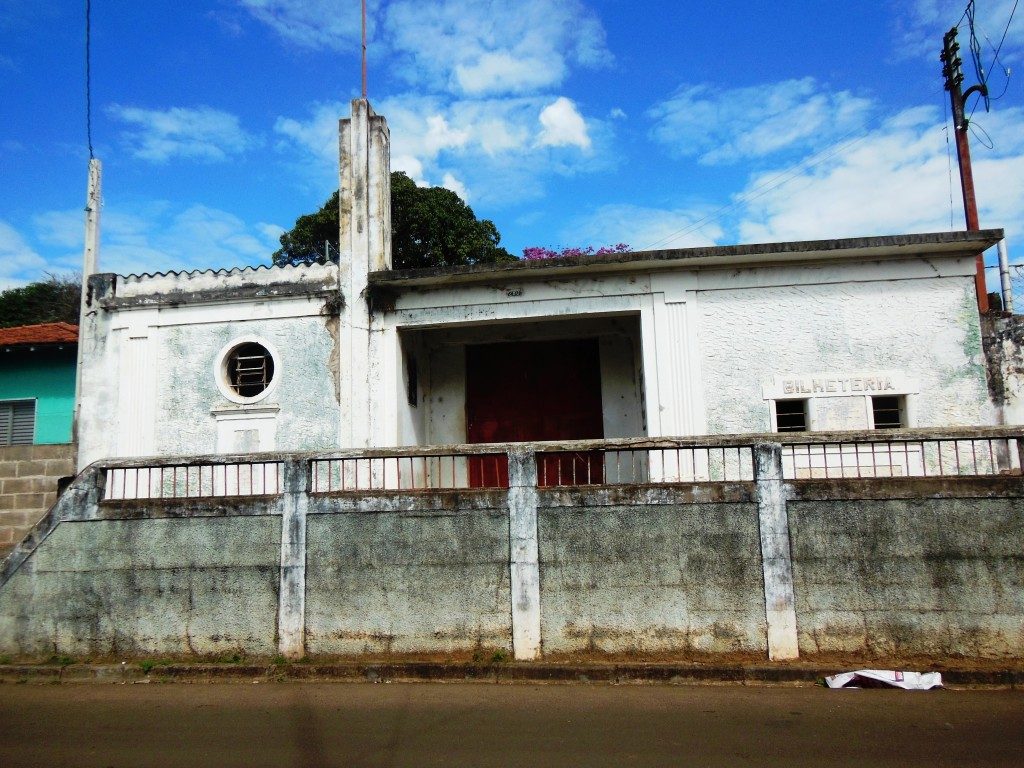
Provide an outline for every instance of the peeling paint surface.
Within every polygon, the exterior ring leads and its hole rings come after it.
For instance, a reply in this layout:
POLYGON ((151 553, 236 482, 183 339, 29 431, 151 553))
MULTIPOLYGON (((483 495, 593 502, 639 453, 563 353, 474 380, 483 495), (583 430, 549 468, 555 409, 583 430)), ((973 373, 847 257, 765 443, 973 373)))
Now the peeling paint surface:
POLYGON ((920 382, 920 393, 914 397, 915 427, 992 424, 994 415, 988 398, 972 284, 968 278, 937 278, 891 282, 872 282, 705 291, 700 294, 700 349, 709 433, 770 432, 769 409, 761 394, 761 386, 773 376, 794 375, 820 370, 855 371, 879 369, 899 370, 920 382))
POLYGON ((426 506, 410 513, 380 511, 372 514, 309 515, 307 540, 306 649, 311 654, 341 654, 469 651, 478 648, 511 650, 508 511, 504 509, 432 509, 426 506))
POLYGON ((275 639, 280 547, 280 518, 270 516, 173 520, 113 520, 61 523, 45 543, 0 591, 0 649, 19 648, 19 654, 89 656, 168 654, 194 656, 214 655, 238 650, 267 655, 277 652, 275 639))
POLYGON ((1024 517, 1022 499, 986 499, 980 498, 910 499, 795 500, 789 504, 800 646, 801 654, 840 652, 879 656, 912 656, 1019 657, 1024 649, 1024 531, 1019 521, 1024 517))
POLYGON ((271 343, 281 358, 275 369, 275 378, 280 377, 271 396, 257 404, 262 407, 273 405, 280 406, 276 424, 276 448, 291 450, 312 450, 328 448, 336 443, 337 425, 337 404, 334 381, 325 368, 335 348, 334 340, 320 317, 289 318, 175 326, 164 329, 158 355, 160 370, 175 370, 175 375, 161 378, 157 386, 156 429, 156 452, 165 455, 183 454, 216 450, 216 424, 210 409, 233 405, 219 392, 214 375, 214 366, 221 349, 242 336, 255 336, 271 343))
POLYGON ((674 651, 702 653, 766 651, 765 612, 757 510, 754 504, 718 504, 714 503, 552 507, 542 504, 538 512, 542 640, 545 653, 588 651, 640 653, 674 651))

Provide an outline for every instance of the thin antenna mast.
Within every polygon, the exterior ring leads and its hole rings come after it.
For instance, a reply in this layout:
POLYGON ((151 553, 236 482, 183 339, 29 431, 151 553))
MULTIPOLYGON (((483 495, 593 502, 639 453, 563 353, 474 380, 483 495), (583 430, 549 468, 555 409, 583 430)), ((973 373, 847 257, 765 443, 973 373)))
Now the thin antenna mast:
POLYGON ((367 51, 366 20, 366 0, 361 0, 361 43, 362 87, 362 99, 367 100, 367 66, 366 55, 367 51))

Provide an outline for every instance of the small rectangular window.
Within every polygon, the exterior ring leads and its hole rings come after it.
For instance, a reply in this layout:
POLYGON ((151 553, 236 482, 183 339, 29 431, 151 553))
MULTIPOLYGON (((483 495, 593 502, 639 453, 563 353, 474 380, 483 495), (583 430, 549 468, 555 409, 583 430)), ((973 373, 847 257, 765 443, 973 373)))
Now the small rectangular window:
POLYGON ((807 431, 807 400, 776 400, 776 424, 778 432, 796 432, 807 431))
POLYGON ((15 401, 0 402, 0 446, 17 445, 28 445, 33 443, 35 422, 35 402, 31 400, 15 401))
POLYGON ((898 429, 905 426, 905 413, 904 398, 900 396, 875 396, 871 398, 874 425, 874 429, 898 429))

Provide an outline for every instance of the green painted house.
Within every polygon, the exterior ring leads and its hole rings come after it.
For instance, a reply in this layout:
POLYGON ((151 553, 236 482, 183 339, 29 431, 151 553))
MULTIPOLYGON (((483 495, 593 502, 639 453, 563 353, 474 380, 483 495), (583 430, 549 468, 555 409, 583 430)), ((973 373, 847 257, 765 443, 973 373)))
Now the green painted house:
POLYGON ((0 329, 0 446, 24 444, 55 444, 71 442, 75 391, 78 327, 67 323, 48 323, 44 324, 0 329))

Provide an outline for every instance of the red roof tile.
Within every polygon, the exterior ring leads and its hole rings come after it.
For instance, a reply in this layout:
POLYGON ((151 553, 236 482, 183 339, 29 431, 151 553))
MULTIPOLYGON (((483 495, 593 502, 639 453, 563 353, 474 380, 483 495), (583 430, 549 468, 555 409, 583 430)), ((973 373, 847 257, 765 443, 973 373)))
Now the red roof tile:
POLYGON ((10 346, 36 344, 77 344, 78 338, 78 325, 60 322, 4 328, 0 328, 0 346, 10 346))

